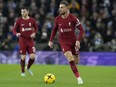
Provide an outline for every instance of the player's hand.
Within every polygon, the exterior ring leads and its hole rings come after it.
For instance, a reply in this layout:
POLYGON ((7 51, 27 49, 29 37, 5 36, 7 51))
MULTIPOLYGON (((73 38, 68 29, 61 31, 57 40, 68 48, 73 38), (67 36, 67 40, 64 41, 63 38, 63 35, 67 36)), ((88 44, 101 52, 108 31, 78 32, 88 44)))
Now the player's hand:
POLYGON ((19 37, 20 37, 21 33, 16 33, 16 36, 19 37))
POLYGON ((80 42, 77 40, 75 44, 75 47, 78 49, 80 49, 80 42))
POLYGON ((30 36, 30 38, 33 38, 31 39, 35 38, 35 33, 32 33, 30 36))
POLYGON ((53 48, 53 42, 49 41, 48 44, 49 47, 52 48, 53 48))

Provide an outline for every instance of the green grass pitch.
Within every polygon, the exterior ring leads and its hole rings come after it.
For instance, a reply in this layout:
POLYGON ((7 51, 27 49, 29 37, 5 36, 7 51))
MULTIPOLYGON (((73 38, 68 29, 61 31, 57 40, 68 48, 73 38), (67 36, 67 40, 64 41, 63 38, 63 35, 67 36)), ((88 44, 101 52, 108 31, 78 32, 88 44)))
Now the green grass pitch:
POLYGON ((84 84, 82 85, 78 85, 75 77, 70 69, 69 65, 34 65, 32 66, 32 70, 34 74, 34 76, 29 76, 27 72, 26 73, 26 77, 21 77, 20 74, 20 65, 16 64, 12 65, 4 64, 0 64, 0 87, 116 87, 116 67, 114 66, 78 66, 79 70, 84 81, 84 84), (56 80, 54 84, 46 84, 44 81, 44 75, 48 73, 52 73, 56 76, 56 80))

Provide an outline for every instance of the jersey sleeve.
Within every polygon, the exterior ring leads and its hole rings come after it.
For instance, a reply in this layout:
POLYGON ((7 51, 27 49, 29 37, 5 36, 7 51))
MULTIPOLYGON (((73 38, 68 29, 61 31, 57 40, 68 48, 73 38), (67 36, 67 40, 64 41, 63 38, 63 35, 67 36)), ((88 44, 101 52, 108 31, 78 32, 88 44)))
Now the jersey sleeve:
POLYGON ((54 41, 53 40, 56 34, 58 29, 58 25, 56 21, 56 18, 54 24, 50 38, 50 41, 54 41))
POLYGON ((33 22, 34 32, 37 33, 38 29, 38 27, 35 19, 33 20, 34 24, 33 22))
POLYGON ((75 25, 76 28, 80 31, 77 37, 78 42, 79 41, 83 38, 84 34, 84 30, 78 18, 74 17, 75 25))
POLYGON ((17 20, 14 25, 13 29, 13 33, 15 36, 19 28, 19 20, 17 20))

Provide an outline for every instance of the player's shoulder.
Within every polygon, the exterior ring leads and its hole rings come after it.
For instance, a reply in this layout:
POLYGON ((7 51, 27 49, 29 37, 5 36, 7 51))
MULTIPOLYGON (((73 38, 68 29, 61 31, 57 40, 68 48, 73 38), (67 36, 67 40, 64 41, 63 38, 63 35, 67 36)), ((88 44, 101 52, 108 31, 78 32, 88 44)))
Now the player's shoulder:
POLYGON ((59 15, 55 17, 56 22, 57 21, 62 17, 59 15))
POLYGON ((35 21, 35 18, 31 17, 28 19, 33 20, 35 21))
POLYGON ((16 22, 18 22, 22 21, 22 18, 20 17, 16 19, 16 22))
POLYGON ((30 19, 35 20, 33 17, 29 17, 30 19))
POLYGON ((19 20, 17 21, 21 20, 21 17, 20 17, 16 19, 19 20))
POLYGON ((69 15, 71 19, 76 19, 78 18, 74 15, 70 13, 69 15))

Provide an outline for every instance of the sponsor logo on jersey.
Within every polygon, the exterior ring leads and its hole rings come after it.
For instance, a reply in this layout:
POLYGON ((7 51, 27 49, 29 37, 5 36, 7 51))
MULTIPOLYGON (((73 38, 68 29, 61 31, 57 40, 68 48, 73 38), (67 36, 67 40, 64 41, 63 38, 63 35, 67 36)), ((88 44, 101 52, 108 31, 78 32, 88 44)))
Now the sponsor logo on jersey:
POLYGON ((63 29, 64 32, 69 32, 73 30, 70 28, 66 29, 63 29))
POLYGON ((25 28, 25 31, 29 31, 33 29, 31 28, 25 28))
POLYGON ((62 33, 65 32, 69 32, 73 30, 71 28, 63 29, 61 27, 61 31, 62 33))
POLYGON ((33 29, 31 28, 22 28, 23 33, 25 31, 29 31, 33 29))

